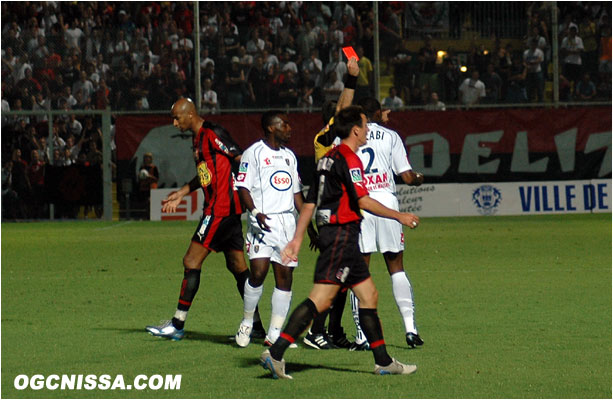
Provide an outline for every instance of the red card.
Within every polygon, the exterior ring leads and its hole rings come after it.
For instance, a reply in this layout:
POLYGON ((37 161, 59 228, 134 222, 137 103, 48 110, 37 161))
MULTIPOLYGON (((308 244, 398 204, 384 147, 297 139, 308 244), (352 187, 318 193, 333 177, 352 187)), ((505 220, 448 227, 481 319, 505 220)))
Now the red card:
POLYGON ((347 47, 343 47, 342 50, 348 61, 351 57, 355 57, 357 62, 358 60, 359 62, 359 58, 353 47, 349 46, 347 47))

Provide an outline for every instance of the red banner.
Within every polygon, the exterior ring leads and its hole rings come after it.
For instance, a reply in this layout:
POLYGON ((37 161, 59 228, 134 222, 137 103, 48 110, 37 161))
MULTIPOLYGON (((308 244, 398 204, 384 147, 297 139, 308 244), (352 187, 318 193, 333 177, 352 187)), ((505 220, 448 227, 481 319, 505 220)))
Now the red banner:
MULTIPOLYGON (((500 109, 467 111, 459 110, 440 112, 414 111, 392 112, 387 126, 397 131, 405 141, 414 168, 423 170, 441 181, 463 181, 489 179, 495 178, 504 180, 598 178, 610 176, 611 142, 611 107, 587 107, 558 109, 500 109), (488 161, 499 161, 500 166, 483 168, 488 161), (544 155, 549 156, 537 166, 533 159, 544 155), (609 166, 604 168, 600 165, 608 160, 609 166)), ((119 116, 116 123, 117 160, 129 161, 145 150, 139 150, 145 138, 157 128, 163 128, 156 137, 182 138, 185 144, 189 131, 182 135, 172 124, 171 116, 119 116)), ((263 136, 259 114, 228 114, 204 117, 226 128, 243 150, 263 136)), ((319 114, 289 114, 293 136, 288 146, 301 158, 313 158, 313 136, 324 125, 319 114)), ((169 147, 175 147, 172 141, 157 145, 159 138, 145 147, 161 156, 169 147)))

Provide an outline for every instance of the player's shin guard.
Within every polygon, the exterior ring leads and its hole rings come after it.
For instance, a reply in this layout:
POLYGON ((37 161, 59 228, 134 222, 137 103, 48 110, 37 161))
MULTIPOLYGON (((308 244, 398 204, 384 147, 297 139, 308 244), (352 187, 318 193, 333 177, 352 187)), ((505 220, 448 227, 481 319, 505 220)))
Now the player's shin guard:
POLYGON ((198 290, 200 282, 201 270, 185 268, 184 273, 184 278, 182 282, 179 300, 178 303, 177 310, 172 320, 173 326, 178 329, 183 329, 187 314, 194 298, 198 290))
POLYGON ((333 334, 338 334, 342 332, 341 322, 343 313, 345 306, 347 295, 347 290, 340 290, 334 300, 330 310, 330 317, 329 322, 328 333, 333 334))
POLYGON ((291 291, 284 291, 275 287, 273 291, 271 303, 272 303, 272 308, 271 319, 268 333, 268 337, 273 344, 278 338, 281 332, 282 327, 290 308, 292 293, 291 291))
POLYGON ((401 271, 391 275, 393 294, 398 308, 403 318, 406 333, 417 333, 414 314, 414 308, 412 287, 408 278, 404 271, 401 271))
POLYGON ((254 288, 250 285, 248 279, 244 285, 244 313, 243 322, 250 326, 253 326, 254 320, 254 314, 259 301, 262 295, 263 291, 263 285, 254 288))
POLYGON ((289 346, 306 329, 313 319, 318 313, 315 304, 308 298, 298 306, 297 306, 290 316, 287 324, 279 338, 270 349, 271 356, 276 360, 281 360, 285 351, 289 346))
POLYGON ((384 341, 382 329, 376 309, 371 309, 359 308, 359 317, 365 335, 369 343, 375 359, 375 364, 382 366, 387 366, 393 361, 386 350, 386 346, 384 341))
POLYGON ((353 318, 356 328, 356 344, 360 345, 367 342, 367 338, 364 333, 360 324, 359 307, 359 300, 352 291, 350 294, 350 300, 353 318))

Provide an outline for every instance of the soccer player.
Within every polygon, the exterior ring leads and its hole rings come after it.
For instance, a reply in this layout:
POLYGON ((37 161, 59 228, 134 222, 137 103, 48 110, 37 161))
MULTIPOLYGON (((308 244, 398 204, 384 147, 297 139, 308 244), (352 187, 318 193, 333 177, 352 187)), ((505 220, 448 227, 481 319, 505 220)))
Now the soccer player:
MULTIPOLYGON (((370 196, 391 209, 399 210, 398 200, 395 194, 396 190, 394 175, 398 175, 407 185, 420 186, 423 182, 423 174, 414 172, 409 162, 403 142, 397 132, 380 125, 384 118, 380 103, 374 98, 369 97, 358 100, 368 119, 367 143, 359 148, 357 153, 365 167, 364 173, 366 185, 370 196)), ((401 224, 393 220, 379 217, 369 213, 364 213, 360 233, 360 249, 365 258, 366 263, 370 264, 370 255, 378 249, 382 254, 392 281, 392 289, 395 300, 404 322, 406 342, 410 348, 424 344, 418 333, 415 321, 412 287, 403 267, 404 234, 401 224)), ((350 297, 354 319, 357 329, 356 342, 352 350, 364 350, 368 348, 368 343, 360 327, 358 312, 358 302, 352 292, 350 297)))
MULTIPOLYGON (((190 99, 180 98, 172 107, 171 112, 174 126, 183 132, 191 131, 193 135, 193 154, 198 175, 176 192, 171 193, 163 202, 162 212, 174 213, 184 196, 201 187, 205 196, 203 214, 183 260, 184 272, 177 309, 171 321, 167 321, 158 326, 147 326, 146 329, 150 334, 179 341, 184 335, 184 326, 188 311, 199 288, 202 263, 212 251, 224 253, 227 269, 234 275, 239 293, 243 296, 244 285, 249 277, 249 271, 244 260, 242 226, 240 218, 242 210, 231 169, 232 162, 240 160, 241 150, 234 142, 228 132, 220 126, 206 121, 198 115, 194 104, 190 99)), ((254 330, 260 338, 266 335, 257 314, 257 323, 254 330)))
POLYGON ((295 260, 282 264, 281 251, 294 235, 296 226, 294 210, 300 210, 304 201, 294 153, 286 146, 291 137, 291 127, 287 116, 281 111, 268 111, 262 115, 261 123, 265 137, 251 146, 243 153, 236 181, 240 197, 249 214, 249 223, 246 239, 246 247, 250 262, 251 274, 244 287, 244 314, 235 338, 239 347, 248 347, 254 320, 254 313, 263 292, 263 284, 272 261, 275 280, 275 286, 272 296, 272 312, 268 334, 264 343, 271 346, 278 338, 290 307, 293 270, 298 264, 295 260))
MULTIPOLYGON (((344 287, 338 294, 329 310, 320 314, 314 321, 303 341, 307 345, 314 349, 325 350, 336 348, 350 348, 354 344, 348 340, 341 324, 342 316, 348 291, 344 287), (325 321, 330 314, 328 332, 326 332, 325 321)), ((351 105, 354 97, 359 69, 357 60, 353 57, 347 61, 348 74, 345 80, 344 88, 337 102, 326 102, 322 108, 322 119, 325 126, 316 134, 314 141, 315 159, 316 163, 330 150, 341 142, 334 130, 334 117, 341 110, 351 105)), ((309 236, 313 237, 315 233, 311 231, 309 236)))
POLYGON ((320 252, 315 269, 314 284, 308 298, 293 311, 285 328, 276 342, 260 356, 262 366, 271 371, 274 378, 292 379, 285 371, 284 352, 307 327, 314 317, 328 308, 341 287, 351 287, 360 301, 360 321, 371 346, 375 362, 374 372, 381 375, 390 374, 410 374, 416 370, 417 366, 403 364, 395 360, 387 353, 380 322, 377 313, 377 291, 364 259, 360 253, 358 244, 362 209, 386 218, 391 218, 412 228, 418 227, 419 217, 410 213, 402 213, 388 208, 370 197, 364 181, 362 163, 355 153, 361 145, 366 144, 367 120, 360 107, 351 106, 340 111, 336 118, 334 130, 342 143, 329 151, 318 163, 315 179, 302 208, 294 237, 282 252, 283 261, 296 260, 306 229, 317 206, 316 219, 319 230, 319 244, 320 252))

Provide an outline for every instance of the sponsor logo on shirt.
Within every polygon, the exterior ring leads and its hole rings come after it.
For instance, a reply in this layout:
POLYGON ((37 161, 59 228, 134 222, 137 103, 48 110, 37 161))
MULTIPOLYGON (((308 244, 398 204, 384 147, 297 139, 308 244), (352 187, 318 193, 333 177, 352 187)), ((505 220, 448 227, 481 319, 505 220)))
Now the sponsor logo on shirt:
POLYGON ((354 168, 349 170, 352 181, 353 182, 355 183, 362 182, 362 173, 360 168, 354 168))
POLYGON ((211 174, 207 166, 206 162, 203 161, 198 164, 197 169, 198 174, 201 185, 201 186, 205 187, 209 185, 211 182, 211 178, 212 180, 211 174))
POLYGON ((236 180, 239 182, 243 182, 245 180, 246 174, 245 172, 239 172, 239 174, 237 176, 236 180))
POLYGON ((281 191, 285 191, 289 189, 292 185, 292 179, 289 173, 285 171, 277 171, 271 176, 270 181, 271 186, 277 190, 281 191))
POLYGON ((215 142, 222 151, 226 153, 229 153, 229 150, 226 145, 224 145, 222 141, 217 138, 214 139, 215 142))
POLYGON ((248 162, 241 162, 239 166, 239 172, 247 172, 248 166, 248 162))

